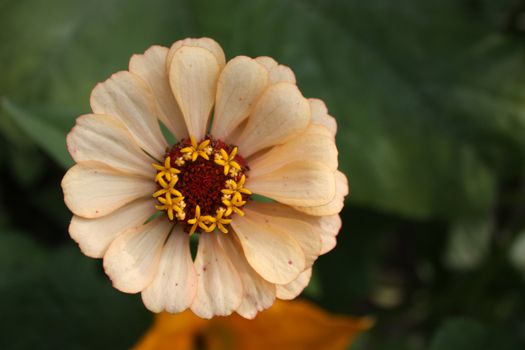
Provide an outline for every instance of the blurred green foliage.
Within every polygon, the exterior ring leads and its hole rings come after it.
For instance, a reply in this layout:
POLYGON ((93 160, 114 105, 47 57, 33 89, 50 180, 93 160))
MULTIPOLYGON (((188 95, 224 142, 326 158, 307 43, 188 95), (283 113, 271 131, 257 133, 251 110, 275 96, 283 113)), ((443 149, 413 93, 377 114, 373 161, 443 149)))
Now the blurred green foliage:
POLYGON ((63 204, 59 184, 64 169, 72 163, 65 148, 65 137, 78 115, 89 112, 89 94, 94 85, 116 71, 126 69, 130 56, 154 44, 166 45, 185 37, 211 36, 221 44, 229 58, 239 54, 272 56, 294 69, 304 96, 323 98, 339 123, 338 142, 341 168, 349 175, 352 192, 342 216, 344 221, 337 249, 319 260, 308 295, 324 307, 339 313, 372 314, 379 320, 376 328, 357 342, 352 349, 477 349, 519 349, 525 347, 524 258, 523 239, 515 239, 525 228, 525 25, 525 5, 517 0, 399 0, 303 0, 145 1, 133 0, 0 0, 0 174, 0 279, 1 349, 52 348, 88 349, 95 348, 125 349, 137 339, 151 320, 138 299, 114 291, 96 263, 83 256, 67 237, 68 213, 63 204))
POLYGON ((2 316, 2 336, 0 340, 0 348, 5 349, 110 349, 113 344, 122 349, 131 347, 145 328, 149 325, 151 316, 145 311, 137 296, 125 295, 112 288, 100 275, 100 264, 81 256, 74 244, 68 244, 53 250, 43 248, 28 238, 16 233, 4 232, 0 236, 0 273, 2 277, 0 284, 0 292, 3 299, 0 309, 2 316))

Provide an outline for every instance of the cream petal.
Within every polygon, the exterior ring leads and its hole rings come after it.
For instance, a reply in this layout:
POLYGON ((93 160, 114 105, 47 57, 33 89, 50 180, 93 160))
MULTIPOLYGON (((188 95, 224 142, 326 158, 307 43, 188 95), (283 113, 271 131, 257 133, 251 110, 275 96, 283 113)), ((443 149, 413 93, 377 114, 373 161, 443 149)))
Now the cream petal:
POLYGON ((330 170, 335 171, 338 166, 338 152, 333 137, 329 136, 323 131, 324 127, 316 125, 310 125, 304 132, 299 134, 284 144, 276 146, 264 153, 260 156, 250 160, 250 176, 255 177, 275 170, 282 166, 295 161, 310 161, 312 160, 320 162, 327 166, 330 170))
POLYGON ((328 115, 328 111, 326 106, 324 102, 319 99, 312 98, 308 99, 310 106, 312 114, 312 123, 314 124, 321 125, 327 128, 334 137, 337 131, 337 123, 334 117, 328 115))
POLYGON ((251 58, 244 56, 237 56, 228 62, 220 75, 218 82, 216 101, 214 118, 211 133, 215 137, 224 140, 234 128, 240 124, 249 114, 258 98, 266 88, 268 84, 268 75, 264 67, 251 58))
POLYGON ((339 215, 317 216, 312 216, 296 210, 289 206, 274 202, 262 202, 252 201, 249 205, 250 209, 257 212, 262 215, 265 215, 271 218, 276 217, 280 217, 297 220, 304 221, 313 226, 319 234, 321 238, 321 255, 327 253, 335 247, 336 243, 336 237, 340 230, 342 225, 341 219, 339 215))
POLYGON ((243 157, 247 157, 264 148, 284 143, 295 134, 300 132, 306 128, 310 119, 310 111, 308 102, 301 94, 295 85, 287 83, 279 83, 269 87, 261 97, 256 104, 245 128, 236 142, 242 152, 243 157))
POLYGON ((169 80, 172 91, 181 110, 190 135, 195 137, 197 140, 201 140, 206 133, 208 120, 215 98, 218 77, 220 72, 220 67, 214 55, 210 51, 199 47, 183 46, 174 52, 169 71, 169 80))
POLYGON ((344 198, 348 195, 349 191, 348 182, 347 178, 341 171, 335 171, 335 195, 330 202, 317 206, 301 206, 303 205, 298 206, 293 204, 295 209, 310 215, 320 216, 327 215, 331 215, 338 214, 342 209, 344 205, 344 198))
POLYGON ((229 315, 238 308, 242 300, 243 290, 243 286, 240 278, 238 272, 220 244, 217 237, 218 235, 213 233, 209 234, 200 234, 198 250, 195 262, 195 267, 197 275, 197 293, 191 306, 191 310, 200 317, 209 319, 215 315, 224 316, 229 315))
POLYGON ((174 54, 177 50, 183 46, 198 47, 206 49, 212 53, 216 59, 221 69, 225 66, 225 55, 221 47, 217 42, 210 38, 205 37, 201 38, 189 38, 177 41, 173 44, 169 50, 166 62, 168 71, 174 54))
POLYGON ((104 256, 103 264, 105 272, 110 278, 115 288, 126 293, 136 293, 141 291, 149 285, 157 272, 162 249, 167 236, 171 228, 170 222, 163 217, 160 217, 144 225, 132 229, 125 232, 119 236, 112 242, 104 256))
POLYGON ((275 67, 269 71, 269 74, 270 82, 274 84, 281 82, 286 82, 290 83, 295 84, 296 82, 295 74, 293 72, 289 67, 282 65, 277 65, 279 66, 275 67))
POLYGON ((313 161, 295 161, 287 164, 271 172, 257 176, 250 176, 246 182, 246 188, 250 189, 254 193, 268 197, 282 203, 298 206, 319 206, 330 202, 335 197, 335 187, 334 172, 321 163, 313 161))
POLYGON ((286 232, 274 230, 262 225, 247 215, 243 217, 239 216, 234 217, 231 225, 240 241, 246 258, 254 270, 266 280, 273 283, 285 284, 290 282, 296 278, 305 268, 305 256, 299 244, 286 232))
POLYGON ((166 65, 166 60, 169 49, 161 46, 152 46, 143 55, 133 55, 129 63, 129 70, 144 80, 149 86, 153 92, 156 100, 159 113, 158 117, 175 137, 178 141, 188 137, 188 131, 181 111, 174 97, 170 87, 166 65))
POLYGON ((172 313, 176 313, 181 312, 190 307, 195 296, 197 288, 197 278, 190 250, 189 235, 184 232, 179 224, 172 231, 169 238, 162 251, 158 271, 150 285, 142 291, 142 298, 145 305, 150 311, 157 312, 166 311, 172 313))
POLYGON ((77 164, 68 170, 62 181, 62 187, 64 194, 64 200, 69 209, 75 214, 87 218, 94 218, 103 216, 108 214, 128 203, 138 198, 150 196, 156 188, 155 182, 151 179, 125 174, 108 167, 101 163, 95 162, 85 162, 77 164))
POLYGON ((85 255, 95 258, 102 258, 112 241, 120 234, 128 229, 141 225, 156 212, 154 200, 151 198, 144 198, 132 202, 113 212, 105 216, 94 219, 88 219, 74 215, 72 219, 69 228, 69 235, 78 243, 81 250, 85 255))
POLYGON ((243 294, 242 301, 236 311, 240 315, 251 320, 256 316, 257 312, 268 308, 274 303, 275 297, 275 285, 263 279, 248 263, 242 252, 242 248, 239 243, 234 241, 234 236, 230 235, 218 235, 218 238, 226 253, 238 271, 243 287, 243 294))
POLYGON ((151 164, 151 159, 142 151, 124 125, 115 117, 104 115, 89 114, 77 118, 75 126, 67 137, 67 144, 68 150, 72 157, 77 162, 92 161, 98 161, 116 169, 132 174, 138 174, 147 177, 154 177, 154 170, 151 164))
POLYGON ((239 137, 241 135, 247 124, 247 119, 245 119, 242 123, 235 128, 229 132, 228 136, 225 137, 224 141, 230 144, 236 145, 239 137))
POLYGON ((153 156, 159 158, 163 155, 167 144, 165 139, 161 132, 158 122, 156 118, 158 113, 153 93, 146 83, 136 75, 126 71, 116 73, 104 82, 98 84, 93 90, 91 94, 90 102, 92 110, 97 114, 105 114, 117 117, 125 124, 141 148, 145 150, 153 156))
POLYGON ((339 215, 335 214, 336 215, 318 216, 318 223, 321 228, 321 243, 322 241, 321 255, 325 254, 332 250, 336 245, 336 238, 342 226, 342 222, 339 215))
POLYGON ((247 216, 260 227, 269 230, 279 232, 285 232, 296 241, 302 250, 305 257, 305 267, 307 268, 311 267, 320 254, 321 250, 321 237, 318 230, 307 222, 303 220, 288 217, 267 215, 269 213, 259 213, 257 210, 257 206, 246 206, 244 210, 247 216))
POLYGON ((286 82, 294 84, 296 83, 295 75, 292 70, 288 67, 283 65, 279 65, 273 58, 266 56, 261 56, 254 59, 259 63, 265 67, 268 72, 269 78, 271 84, 275 84, 281 82, 286 82))
POLYGON ((272 57, 266 56, 260 56, 255 58, 255 60, 260 64, 264 66, 268 71, 275 67, 279 66, 278 65, 277 61, 275 61, 272 57))
POLYGON ((276 292, 277 298, 284 300, 291 300, 296 298, 304 289, 308 284, 311 278, 312 273, 312 269, 310 268, 300 274, 297 279, 296 279, 290 283, 283 285, 276 285, 276 292))

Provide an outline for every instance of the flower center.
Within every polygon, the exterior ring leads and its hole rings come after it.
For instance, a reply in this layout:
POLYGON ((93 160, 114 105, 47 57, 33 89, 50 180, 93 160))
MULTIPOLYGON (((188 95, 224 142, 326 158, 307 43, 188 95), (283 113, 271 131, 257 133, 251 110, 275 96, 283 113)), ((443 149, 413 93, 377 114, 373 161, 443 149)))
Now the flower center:
POLYGON ((198 232, 213 232, 216 228, 225 233, 229 232, 227 228, 231 221, 231 216, 235 214, 244 215, 242 208, 252 193, 243 186, 246 180, 246 173, 249 169, 245 161, 237 152, 237 148, 227 144, 222 141, 207 137, 199 143, 192 137, 176 144, 166 151, 165 158, 162 164, 155 163, 151 165, 158 171, 155 178, 158 188, 153 196, 158 202, 156 206, 158 210, 166 213, 170 221, 183 224, 187 233, 191 234, 198 232))

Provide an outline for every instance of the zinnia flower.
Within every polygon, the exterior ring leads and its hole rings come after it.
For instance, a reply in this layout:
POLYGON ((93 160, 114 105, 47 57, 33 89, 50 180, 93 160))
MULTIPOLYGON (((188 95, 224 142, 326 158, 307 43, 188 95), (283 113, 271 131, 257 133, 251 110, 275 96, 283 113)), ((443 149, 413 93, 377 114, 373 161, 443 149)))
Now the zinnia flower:
POLYGON ((170 49, 154 45, 143 54, 131 57, 128 71, 118 72, 92 90, 90 102, 93 113, 81 116, 67 138, 68 149, 76 164, 65 174, 62 184, 66 204, 74 214, 68 231, 86 256, 103 259, 104 268, 115 288, 128 293, 141 293, 144 304, 152 311, 180 312, 188 308, 203 319, 235 312, 247 318, 253 318, 257 312, 271 306, 276 298, 294 299, 309 282, 312 265, 318 256, 332 249, 341 224, 339 216, 348 187, 346 177, 339 171, 335 141, 336 123, 321 100, 304 98, 296 85, 293 71, 268 57, 237 56, 226 63, 222 48, 210 38, 178 40, 170 49), (199 244, 193 260, 189 239, 199 244), (172 143, 165 140, 168 133, 176 140, 172 143))

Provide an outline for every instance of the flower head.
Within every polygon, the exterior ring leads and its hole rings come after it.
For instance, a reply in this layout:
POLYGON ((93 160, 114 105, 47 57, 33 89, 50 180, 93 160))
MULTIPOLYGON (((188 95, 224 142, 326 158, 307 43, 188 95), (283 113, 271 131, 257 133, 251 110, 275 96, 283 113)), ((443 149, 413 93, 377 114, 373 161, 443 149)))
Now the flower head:
POLYGON ((93 113, 81 116, 67 138, 68 148, 76 163, 65 175, 62 184, 66 204, 74 215, 68 232, 87 256, 104 259, 104 269, 117 289, 130 293, 141 292, 145 306, 153 311, 180 312, 188 308, 203 318, 236 313, 252 319, 257 312, 271 306, 276 298, 294 299, 309 282, 312 265, 318 256, 332 249, 341 224, 339 214, 348 191, 347 178, 337 170, 336 125, 322 101, 303 97, 296 85, 293 71, 268 57, 235 57, 227 62, 220 46, 209 38, 178 40, 170 49, 154 45, 143 54, 132 56, 128 71, 119 72, 93 88, 90 101, 93 113), (160 123, 178 140, 173 144, 168 144, 161 131, 160 123), (190 235, 199 241, 195 260, 190 251, 190 235), (258 201, 261 195, 272 201, 258 201))

